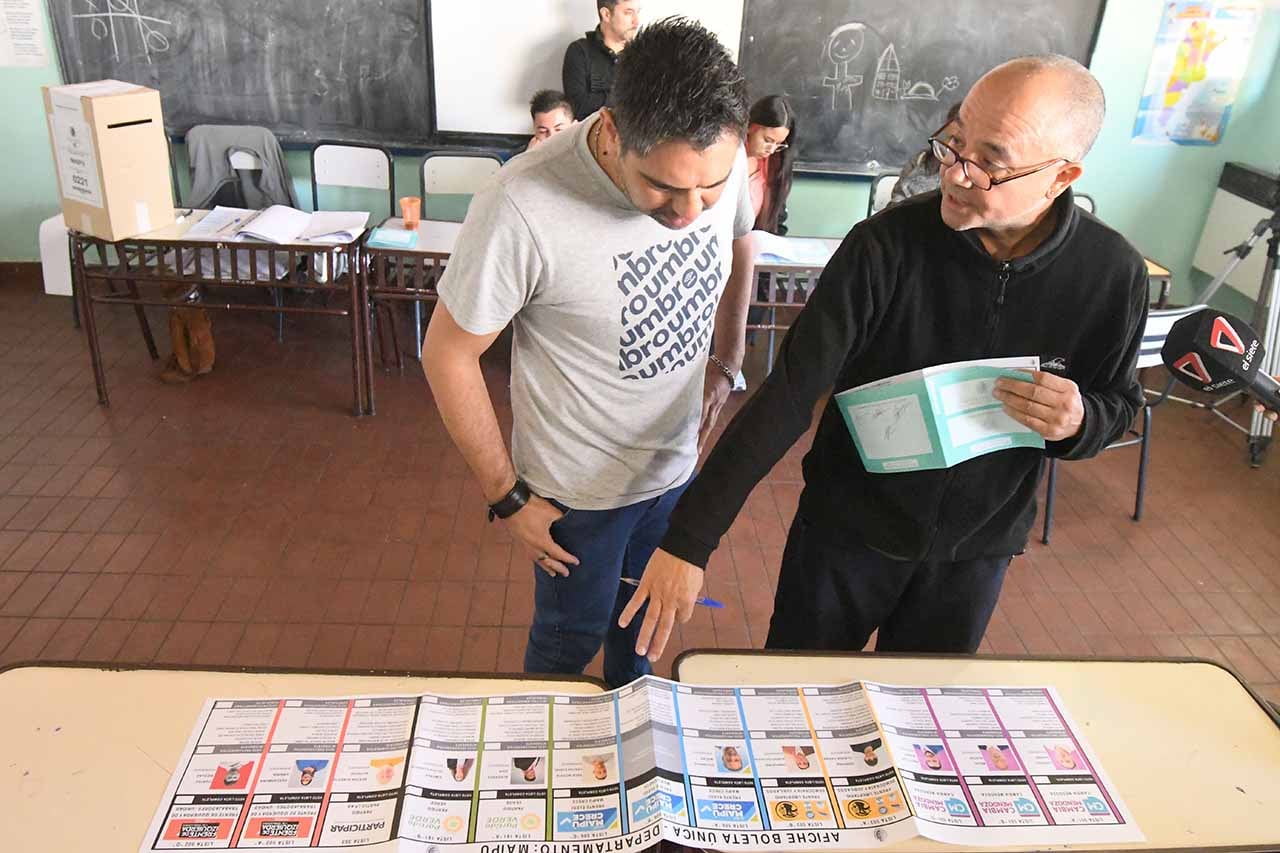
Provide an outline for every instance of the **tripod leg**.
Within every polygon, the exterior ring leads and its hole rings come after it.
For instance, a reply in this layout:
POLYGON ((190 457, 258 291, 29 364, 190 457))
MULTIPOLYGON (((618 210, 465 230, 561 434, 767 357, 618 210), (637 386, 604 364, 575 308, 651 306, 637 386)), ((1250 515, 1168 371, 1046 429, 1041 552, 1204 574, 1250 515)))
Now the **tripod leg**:
MULTIPOLYGON (((1260 330, 1263 354, 1258 370, 1274 376, 1280 369, 1280 352, 1276 351, 1280 343, 1280 234, 1273 230, 1268 243, 1267 262, 1258 301, 1258 307, 1266 306, 1265 319, 1260 330)), ((1255 468, 1260 467, 1272 438, 1273 423, 1258 412, 1251 412, 1249 440, 1250 465, 1255 468)))

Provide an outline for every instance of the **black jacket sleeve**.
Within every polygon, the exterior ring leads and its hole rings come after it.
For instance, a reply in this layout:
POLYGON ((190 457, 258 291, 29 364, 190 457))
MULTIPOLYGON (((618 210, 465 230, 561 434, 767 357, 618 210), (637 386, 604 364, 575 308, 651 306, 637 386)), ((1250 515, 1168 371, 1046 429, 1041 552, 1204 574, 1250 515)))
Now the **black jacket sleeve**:
POLYGON ((829 391, 845 362, 857 355, 883 313, 893 275, 865 228, 855 227, 826 266, 811 297, 784 338, 773 371, 731 422, 672 513, 661 547, 680 559, 704 567, 754 487, 810 426, 816 403, 829 391))
POLYGON ((1098 381, 1090 387, 1080 389, 1085 413, 1081 430, 1076 436, 1062 441, 1045 443, 1047 456, 1069 460, 1091 458, 1121 436, 1131 426, 1138 411, 1144 406, 1145 396, 1136 373, 1136 362, 1147 318, 1149 297, 1149 280, 1145 266, 1139 257, 1139 269, 1132 280, 1128 310, 1122 328, 1118 324, 1115 349, 1108 361, 1110 368, 1101 374, 1098 381))
POLYGON ((564 93, 572 107, 575 119, 580 120, 585 119, 592 112, 589 108, 590 88, 590 62, 585 45, 581 39, 570 44, 565 53, 562 69, 562 85, 564 93))

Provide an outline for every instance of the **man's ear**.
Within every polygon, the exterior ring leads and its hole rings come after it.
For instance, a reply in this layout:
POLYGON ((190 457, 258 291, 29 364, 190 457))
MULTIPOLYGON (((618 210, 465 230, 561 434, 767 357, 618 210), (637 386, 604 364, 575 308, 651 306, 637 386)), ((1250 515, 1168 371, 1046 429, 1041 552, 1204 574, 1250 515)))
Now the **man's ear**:
POLYGON ((601 123, 601 140, 607 143, 614 150, 620 150, 620 139, 616 123, 614 117, 610 108, 605 107, 600 110, 599 119, 601 123))
POLYGON ((1069 162, 1059 169, 1054 181, 1046 192, 1046 198, 1055 199, 1063 193, 1070 186, 1080 178, 1084 172, 1082 164, 1077 162, 1069 162))

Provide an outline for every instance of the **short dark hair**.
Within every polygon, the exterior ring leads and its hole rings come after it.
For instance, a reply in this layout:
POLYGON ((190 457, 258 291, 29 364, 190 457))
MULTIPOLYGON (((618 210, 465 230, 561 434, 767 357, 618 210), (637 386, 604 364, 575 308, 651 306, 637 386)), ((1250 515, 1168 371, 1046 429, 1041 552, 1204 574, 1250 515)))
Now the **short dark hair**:
POLYGON ((730 132, 740 140, 745 136, 747 121, 747 99, 745 79, 727 51, 712 33, 695 21, 674 15, 642 28, 618 59, 614 83, 608 101, 624 150, 646 155, 657 145, 672 140, 683 140, 701 152, 730 132))
POLYGON ((564 108, 572 117, 573 109, 565 94, 561 91, 549 89, 544 89, 536 92, 529 103, 531 118, 536 119, 537 114, 549 112, 559 108, 564 108))
POLYGON ((600 10, 607 9, 612 13, 620 0, 597 0, 597 14, 599 15, 600 10))

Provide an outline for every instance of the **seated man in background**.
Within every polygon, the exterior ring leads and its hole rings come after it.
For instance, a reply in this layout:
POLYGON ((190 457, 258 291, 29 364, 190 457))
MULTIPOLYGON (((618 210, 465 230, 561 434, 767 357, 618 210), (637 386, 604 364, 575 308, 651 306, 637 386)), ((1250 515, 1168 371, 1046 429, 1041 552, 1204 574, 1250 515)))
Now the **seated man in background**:
POLYGON ((530 111, 533 123, 534 132, 526 150, 530 150, 540 143, 571 126, 575 123, 571 106, 563 93, 556 90, 545 89, 537 91, 530 102, 530 111))
POLYGON ((1036 513, 1036 488, 1047 457, 1081 460, 1095 455, 1129 427, 1144 398, 1134 370, 1149 299, 1144 257, 1119 234, 1076 208, 1071 191, 1104 120, 1103 88, 1087 69, 1065 56, 1019 58, 994 69, 974 84, 955 119, 930 140, 941 167, 942 190, 909 199, 857 224, 838 248, 784 341, 772 373, 730 424, 670 517, 668 530, 620 621, 625 627, 647 600, 637 652, 661 655, 675 619, 688 620, 701 585, 700 573, 754 487, 810 426, 815 406, 830 394, 924 367, 981 358, 1038 356, 1044 368, 1025 381, 1001 378, 993 391, 1009 417, 1044 437, 1046 447, 1001 449, 945 469, 871 474, 861 460, 835 398, 828 396, 803 471, 805 484, 783 554, 767 647, 781 649, 861 650, 878 628, 877 651, 974 653, 982 639, 1012 556, 1023 551, 1036 513))

